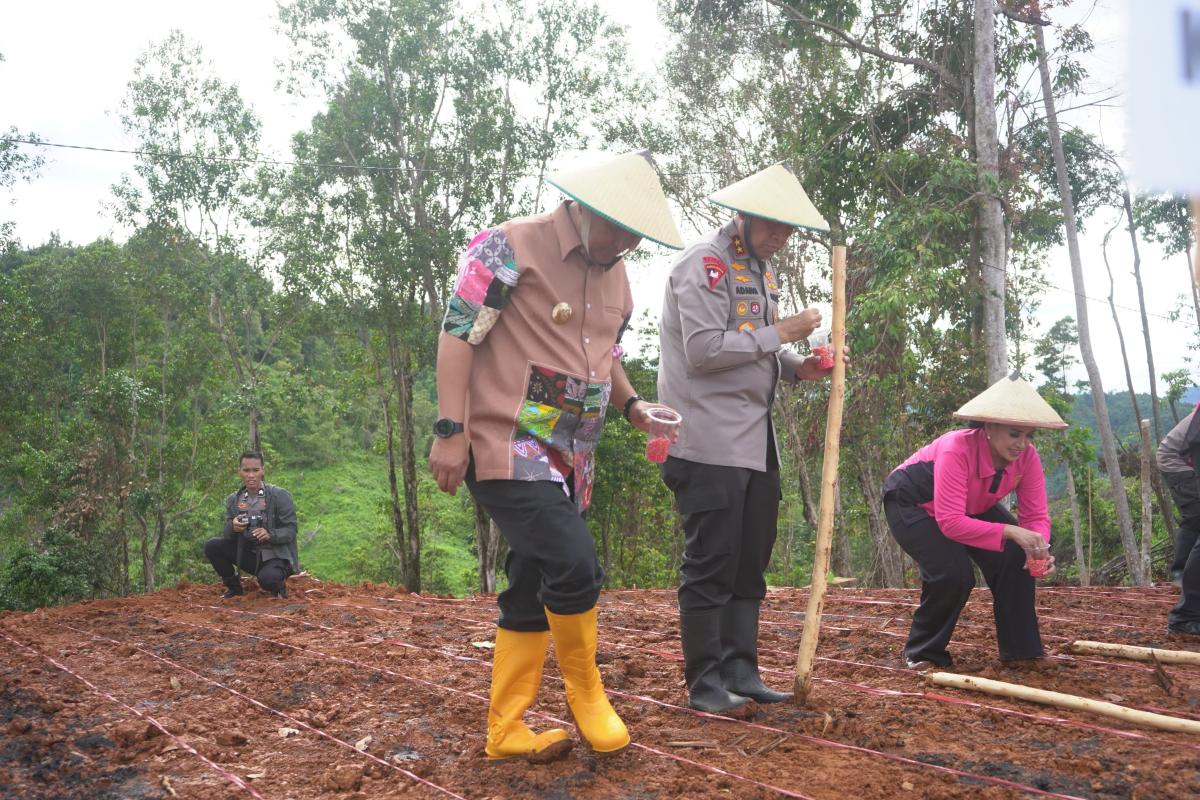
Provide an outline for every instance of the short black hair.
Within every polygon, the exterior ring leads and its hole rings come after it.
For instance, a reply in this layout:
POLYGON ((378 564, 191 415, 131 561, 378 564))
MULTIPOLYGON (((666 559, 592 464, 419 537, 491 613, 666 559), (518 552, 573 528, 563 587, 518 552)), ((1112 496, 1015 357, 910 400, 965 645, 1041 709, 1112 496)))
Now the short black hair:
POLYGON ((985 423, 983 421, 975 420, 971 420, 967 422, 967 427, 971 429, 979 429, 985 427, 985 423))
POLYGON ((266 464, 263 457, 261 451, 247 450, 242 452, 239 458, 239 468, 245 459, 255 459, 259 461, 260 465, 266 464))

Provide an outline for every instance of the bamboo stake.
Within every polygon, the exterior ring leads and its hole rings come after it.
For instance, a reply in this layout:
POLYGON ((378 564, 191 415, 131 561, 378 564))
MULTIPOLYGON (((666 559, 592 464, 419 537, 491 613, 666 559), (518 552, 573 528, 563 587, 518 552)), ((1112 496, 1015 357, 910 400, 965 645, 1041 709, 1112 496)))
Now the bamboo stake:
POLYGON ((846 246, 834 246, 832 264, 833 315, 832 326, 832 345, 834 352, 834 364, 827 416, 817 531, 810 592, 798 654, 797 669, 794 685, 794 703, 805 705, 811 682, 811 673, 818 641, 830 557, 845 383, 845 290, 846 246))
POLYGON ((926 681, 935 685, 980 691, 994 695, 1019 699, 1050 706, 1094 713, 1132 723, 1164 730, 1194 734, 1200 734, 1200 722, 1129 708, 1108 702, 977 677, 940 672, 926 674, 926 681))
POLYGON ((1081 640, 1077 640, 1067 644, 1065 649, 1072 654, 1110 656, 1139 661, 1151 661, 1155 659, 1162 664, 1200 665, 1200 652, 1177 650, 1172 650, 1081 640))

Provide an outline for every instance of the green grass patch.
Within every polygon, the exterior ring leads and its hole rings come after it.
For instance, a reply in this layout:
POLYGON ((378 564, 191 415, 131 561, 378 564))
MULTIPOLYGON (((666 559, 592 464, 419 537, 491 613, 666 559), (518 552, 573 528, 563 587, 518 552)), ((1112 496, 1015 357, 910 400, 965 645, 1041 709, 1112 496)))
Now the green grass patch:
MULTIPOLYGON (((319 468, 272 471, 266 479, 290 491, 297 506, 299 555, 304 569, 323 580, 351 584, 366 580, 397 582, 396 560, 389 546, 395 541, 390 519, 386 458, 366 453, 353 453, 337 464, 319 468)), ((422 555, 422 590, 460 595, 474 591, 478 584, 474 544, 473 511, 464 489, 454 498, 426 488, 427 475, 421 475, 422 555)))

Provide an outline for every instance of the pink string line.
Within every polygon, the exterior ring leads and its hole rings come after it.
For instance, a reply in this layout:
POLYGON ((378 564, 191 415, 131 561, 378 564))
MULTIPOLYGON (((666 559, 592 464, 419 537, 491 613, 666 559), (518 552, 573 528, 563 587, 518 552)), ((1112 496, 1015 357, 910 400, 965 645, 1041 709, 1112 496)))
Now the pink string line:
MULTIPOLYGON (((281 646, 330 660, 344 663, 420 684, 442 691, 464 696, 489 704, 491 700, 478 693, 463 690, 395 672, 389 669, 337 656, 252 634, 232 631, 175 620, 166 620, 143 613, 146 618, 165 624, 177 624, 217 633, 237 635, 281 646)), ((637 743, 631 743, 632 747, 663 756, 681 763, 699 767, 715 774, 721 774, 785 796, 809 800, 815 800, 806 795, 776 786, 637 743)), ((288 719, 286 715, 268 708, 234 690, 180 665, 175 665, 190 673, 288 719)), ((567 721, 543 712, 531 711, 530 713, 564 726, 569 725, 567 721)), ((293 720, 305 727, 353 749, 353 745, 330 736, 301 722, 293 720)), ((473 662, 490 669, 490 662, 462 656, 454 656, 458 660, 473 662)), ((429 652, 429 648, 423 648, 405 642, 386 640, 390 644, 402 645, 412 649, 429 652)), ((231 609, 220 609, 235 613, 263 616, 279 616, 231 609)), ((366 756, 406 774, 411 774, 364 752, 366 756)), ((439 789, 454 797, 458 796, 416 776, 422 782, 439 789)), ((173 663, 147 651, 142 651, 166 663, 173 663)), ((97 638, 103 638, 86 631, 79 631, 97 638)), ((451 655, 438 651, 442 655, 451 655)))
MULTIPOLYGON (((1003 707, 973 703, 974 707, 1061 725, 1111 733, 1118 736, 1141 739, 1200 751, 1200 746, 1145 735, 1066 718, 1023 712, 1003 707)), ((909 693, 817 676, 816 681, 845 687, 858 691, 879 696, 903 696, 939 700, 945 696, 934 693, 909 693)), ((667 660, 681 661, 682 655, 619 643, 610 643, 621 649, 632 649, 650 653, 667 660)), ((334 605, 366 610, 374 610, 397 613, 385 608, 332 603, 327 601, 321 601, 321 605, 334 605)), ((889 668, 863 662, 844 661, 843 663, 870 668, 885 669, 889 668)), ((763 667, 762 671, 791 677, 790 672, 763 667)), ((659 632, 625 627, 620 629, 632 632, 654 634, 659 632)), ((471 618, 457 616, 452 618, 468 622, 479 622, 471 618)), ((375 598, 392 602, 403 602, 383 597, 375 598)), ((818 656, 818 660, 831 660, 818 656)), ((603 625, 602 627, 610 628, 615 626, 603 625)), ((1098 662, 1107 666, 1109 662, 1098 662)))
MULTIPOLYGON (((1154 672, 1152 668, 1119 661, 1105 661, 1079 656, 1058 654, 1046 656, 1046 659, 1073 662, 1090 663, 1113 668, 1144 672, 1154 672)), ((865 631, 884 636, 903 639, 907 638, 904 634, 863 626, 849 628, 823 625, 822 629, 842 632, 865 631)), ((664 609, 663 617, 669 611, 673 614, 676 609, 669 606, 632 603, 628 601, 613 601, 621 604, 652 613, 656 613, 654 609, 664 609)), ((792 629, 803 629, 803 621, 778 622, 761 618, 760 624, 764 626, 781 627, 792 629)), ((861 615, 840 615, 823 613, 822 618, 839 618, 875 620, 879 618, 861 615)), ((956 641, 954 646, 975 649, 990 649, 985 646, 968 642, 956 641)), ((764 609, 768 614, 785 615, 793 619, 798 612, 789 612, 770 609, 764 609)), ((985 626, 960 621, 959 626, 979 629, 985 626)), ((1074 641, 1066 637, 1051 637, 1047 634, 1047 638, 1058 638, 1064 641, 1074 641)), ((389 602, 401 602, 393 599, 378 597, 389 602)))
POLYGON ((126 645, 161 662, 181 670, 242 699, 291 723, 345 747, 358 754, 457 800, 466 800, 466 798, 398 766, 364 751, 360 751, 351 743, 344 741, 273 708, 239 691, 195 671, 177 662, 160 656, 139 646, 115 640, 63 623, 54 623, 61 627, 117 646, 126 645))
POLYGON ((222 777, 260 800, 266 800, 239 776, 225 769, 200 753, 189 744, 168 730, 165 726, 149 715, 123 702, 107 692, 99 688, 82 676, 51 657, 0 632, 1 637, 45 660, 61 671, 69 675, 89 688, 93 693, 102 697, 143 719, 174 741, 177 746, 195 756, 222 777))
MULTIPOLYGON (((870 754, 901 763, 942 772, 959 777, 1018 788, 1027 792, 1053 797, 1079 799, 1075 797, 1042 790, 1019 783, 933 764, 880 751, 811 736, 720 715, 706 713, 647 697, 615 690, 608 690, 609 694, 641 702, 648 702, 663 707, 693 715, 727 721, 785 735, 793 735, 816 745, 870 754)), ((921 693, 907 693, 822 678, 818 681, 848 686, 862 692, 879 696, 894 696, 924 698, 921 693)), ((363 606, 322 601, 322 605, 398 613, 386 608, 363 606)), ((429 650, 398 639, 386 639, 386 643, 425 651, 429 650)), ((471 661, 488 667, 490 662, 463 656, 453 656, 459 660, 471 661)), ((617 645, 629 649, 646 650, 662 657, 672 657, 661 652, 624 645, 617 645)), ((228 609, 232 613, 259 615, 255 612, 228 609)), ((1041 719, 1035 715, 1026 715, 1021 712, 1011 712, 1018 715, 1041 719)), ((470 618, 453 617, 463 621, 478 622, 470 618)), ((373 669, 382 669, 368 665, 361 665, 373 669)), ((451 655, 438 650, 442 655, 451 655)), ((1094 726, 1082 725, 1090 728, 1094 726)), ((1044 717, 1049 720, 1054 718, 1044 717)))

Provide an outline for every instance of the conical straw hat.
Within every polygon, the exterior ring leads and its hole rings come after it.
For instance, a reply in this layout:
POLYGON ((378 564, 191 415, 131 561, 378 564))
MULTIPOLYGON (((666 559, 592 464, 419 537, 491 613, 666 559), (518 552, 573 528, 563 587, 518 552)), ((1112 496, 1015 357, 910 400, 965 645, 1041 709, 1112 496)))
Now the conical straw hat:
POLYGON ((675 223, 649 152, 641 151, 622 155, 585 167, 559 172, 547 178, 548 182, 579 203, 608 220, 638 235, 675 249, 683 249, 683 239, 675 223))
POLYGON ((957 418, 985 422, 1004 423, 1027 427, 1062 429, 1069 427, 1047 402, 1026 382, 1015 373, 1002 378, 958 409, 953 416, 957 418))
POLYGON ((714 203, 749 215, 821 232, 829 232, 829 225, 810 200, 801 184, 786 161, 782 161, 720 190, 708 198, 714 203))

